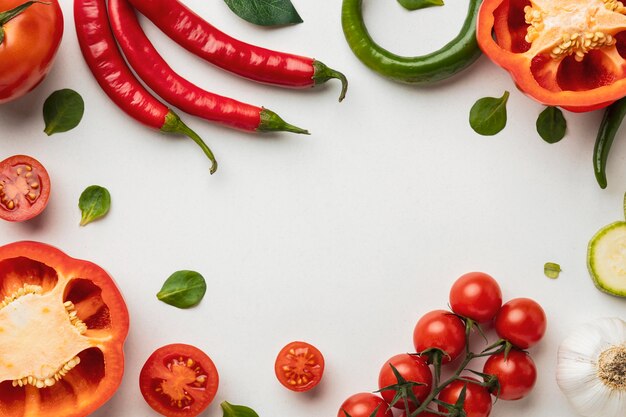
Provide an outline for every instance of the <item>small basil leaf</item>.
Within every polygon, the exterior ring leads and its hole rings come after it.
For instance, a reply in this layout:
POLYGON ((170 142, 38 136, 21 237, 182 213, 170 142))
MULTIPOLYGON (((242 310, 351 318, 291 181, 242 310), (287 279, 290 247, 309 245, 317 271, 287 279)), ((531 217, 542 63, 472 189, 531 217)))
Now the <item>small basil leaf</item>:
POLYGON ((220 405, 223 410, 223 417, 259 417, 257 413, 252 409, 248 407, 240 405, 234 405, 224 401, 220 405))
POLYGON ((69 89, 63 89, 54 92, 48 97, 44 103, 43 110, 43 114, 45 125, 44 132, 49 135, 56 133, 65 132, 75 128, 80 122, 84 113, 84 102, 81 96, 76 91, 69 89))
POLYGON ((544 264, 544 274, 549 278, 554 279, 558 279, 559 275, 562 270, 559 264, 558 264, 550 262, 544 264))
POLYGON ((473 130, 478 134, 487 136, 494 135, 501 131, 506 126, 507 118, 506 104, 509 97, 509 92, 505 91, 502 97, 498 98, 492 97, 485 97, 477 100, 470 110, 469 123, 473 130))
POLYGON ((408 10, 416 10, 436 6, 444 6, 444 0, 397 0, 399 4, 408 10))
POLYGON ((167 304, 180 308, 188 308, 197 305, 202 299, 206 292, 206 283, 204 277, 197 272, 186 270, 182 270, 174 273, 167 279, 158 293, 157 298, 167 304))
POLYGON ((224 0, 230 9, 239 17, 251 23, 262 26, 277 26, 302 23, 303 21, 290 0, 224 0))
POLYGON ((557 107, 549 106, 544 109, 539 115, 536 122, 536 127, 537 131, 544 141, 551 144, 559 142, 565 136, 566 128, 566 121, 561 110, 557 107))
POLYGON ((92 185, 85 189, 80 196, 78 206, 82 213, 80 225, 83 226, 106 215, 110 209, 111 201, 111 197, 109 192, 106 188, 96 185, 92 185))

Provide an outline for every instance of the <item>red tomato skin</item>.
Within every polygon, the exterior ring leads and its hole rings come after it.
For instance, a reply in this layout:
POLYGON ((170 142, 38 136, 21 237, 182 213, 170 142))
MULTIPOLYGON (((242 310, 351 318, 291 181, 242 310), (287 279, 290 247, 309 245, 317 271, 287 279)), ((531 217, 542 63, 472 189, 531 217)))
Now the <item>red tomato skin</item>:
MULTIPOLYGON (((458 399, 463 386, 467 385, 466 392, 466 396, 463 408, 467 417, 488 417, 492 408, 491 395, 486 388, 477 384, 457 380, 445 387, 439 394, 438 399, 449 404, 455 404, 458 399)), ((447 411, 445 407, 439 405, 439 411, 443 412, 447 411)), ((478 382, 475 378, 469 377, 465 377, 465 379, 473 380, 478 382)))
MULTIPOLYGON (((48 73, 52 66, 63 35, 63 15, 57 0, 47 0, 48 4, 35 3, 18 16, 4 24, 5 38, 0 47, 0 104, 13 100, 26 94, 38 85, 48 73)), ((24 0, 0 0, 0 12, 10 10, 24 3, 24 0)))
POLYGON ((498 399, 507 400, 518 400, 528 395, 532 390, 535 384, 537 376, 536 366, 530 355, 522 351, 512 349, 505 360, 504 352, 490 356, 484 365, 483 372, 497 377, 500 384, 499 392, 496 390, 491 393, 497 395, 498 399))
POLYGON ((441 310, 433 310, 420 318, 417 323, 414 330, 413 339, 415 348, 418 353, 430 348, 437 348, 446 352, 442 359, 443 364, 453 361, 465 350, 465 325, 461 319, 449 311, 441 310))
POLYGON ((547 321, 545 313, 543 309, 538 303, 531 299, 527 298, 515 298, 504 304, 498 313, 495 320, 495 328, 498 335, 503 339, 507 340, 517 347, 523 349, 527 349, 537 343, 542 338, 545 333, 547 325, 547 321))
POLYGON ((342 404, 337 414, 337 417, 346 417, 346 413, 350 415, 350 417, 372 417, 373 412, 377 409, 376 413, 373 417, 393 417, 393 414, 387 403, 379 396, 371 393, 364 392, 355 394, 347 398, 342 404))
MULTIPOLYGON (((20 222, 32 219, 41 213, 47 207, 51 187, 49 175, 47 171, 39 161, 32 157, 25 155, 14 155, 0 162, 0 185, 5 185, 3 181, 15 179, 16 175, 13 171, 14 167, 21 165, 27 165, 31 167, 38 183, 37 191, 39 195, 33 204, 29 203, 22 195, 16 209, 8 210, 4 202, 0 202, 0 219, 12 222, 20 222)), ((2 190, 0 190, 0 195, 3 195, 2 190)))
POLYGON ((139 381, 141 394, 153 410, 166 417, 195 417, 204 411, 215 397, 219 384, 219 376, 213 361, 201 350, 191 345, 177 343, 163 346, 158 349, 148 358, 141 371, 139 381), (170 373, 166 365, 167 360, 178 357, 191 358, 205 371, 208 377, 204 389, 193 391, 194 402, 191 406, 180 409, 165 404, 153 389, 155 380, 166 379, 170 373))
MULTIPOLYGON (((425 385, 417 385, 413 387, 413 391, 417 399, 421 402, 430 394, 432 387, 432 373, 425 359, 419 356, 404 353, 396 355, 390 358, 381 368, 378 381, 379 389, 398 383, 396 376, 394 374, 390 364, 394 366, 404 379, 408 381, 420 383, 425 385)), ((396 390, 384 390, 379 392, 387 404, 391 403, 396 393, 396 390)), ((394 405, 394 408, 404 409, 404 401, 401 400, 394 405)), ((411 401, 408 406, 415 406, 411 401)))
POLYGON ((502 303, 502 295, 500 287, 496 280, 488 274, 480 272, 470 272, 459 277, 455 282, 451 288, 449 299, 452 310, 458 315, 469 318, 480 323, 488 322, 494 318, 501 307, 502 303))
POLYGON ((324 358, 321 352, 314 346, 308 343, 300 341, 295 341, 288 344, 282 348, 277 357, 275 363, 275 374, 279 382, 288 389, 295 392, 302 392, 309 391, 320 383, 322 379, 325 366, 324 358), (306 366, 306 372, 309 382, 301 384, 291 384, 288 378, 282 368, 289 365, 298 365, 289 358, 292 350, 298 355, 312 355, 311 359, 314 363, 306 366))

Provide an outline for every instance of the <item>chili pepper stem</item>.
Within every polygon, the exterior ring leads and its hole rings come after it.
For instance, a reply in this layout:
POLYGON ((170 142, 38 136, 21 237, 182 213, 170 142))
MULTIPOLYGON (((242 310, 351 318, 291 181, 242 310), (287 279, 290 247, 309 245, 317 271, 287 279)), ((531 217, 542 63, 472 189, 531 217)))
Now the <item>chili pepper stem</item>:
POLYGON ((218 164, 213 153, 197 133, 196 133, 183 122, 178 115, 171 110, 168 111, 165 122, 161 128, 161 131, 165 132, 180 133, 190 138, 201 148, 212 163, 210 174, 214 174, 216 172, 218 164))
POLYGON ((323 83, 331 79, 335 78, 340 80, 342 84, 342 87, 339 98, 339 102, 343 101, 346 95, 348 84, 347 78, 342 73, 331 68, 327 66, 323 63, 314 59, 313 65, 314 69, 314 73, 313 78, 315 85, 323 83))
POLYGON ((277 114, 269 109, 263 108, 260 113, 261 120, 257 130, 262 132, 281 131, 291 132, 293 133, 310 135, 309 131, 290 124, 286 122, 277 114))

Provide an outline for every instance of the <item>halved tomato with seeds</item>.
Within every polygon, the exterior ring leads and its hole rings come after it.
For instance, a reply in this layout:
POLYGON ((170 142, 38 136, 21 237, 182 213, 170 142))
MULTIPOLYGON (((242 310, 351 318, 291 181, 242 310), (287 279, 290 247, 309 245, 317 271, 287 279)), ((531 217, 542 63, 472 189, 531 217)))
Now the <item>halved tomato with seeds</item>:
POLYGON ((215 396, 219 385, 219 378, 217 370, 212 360, 206 354, 196 347, 185 344, 170 344, 157 349, 148 359, 141 370, 139 383, 141 392, 147 403, 157 412, 168 417, 193 417, 198 415, 211 403, 215 396))
POLYGON ((128 332, 129 320, 127 308, 119 291, 110 276, 96 264, 71 258, 55 248, 38 242, 19 242, 0 247, 0 417, 62 416, 67 417, 86 417, 111 398, 119 386, 124 370, 123 345, 128 332))
POLYGON ((275 363, 275 373, 280 383, 287 388, 293 391, 300 392, 307 391, 318 385, 322 378, 325 364, 324 359, 320 351, 315 347, 305 342, 298 341, 294 341, 282 348, 277 357, 275 363))
POLYGON ((28 220, 40 214, 47 205, 50 192, 50 181, 48 173, 41 163, 29 156, 23 155, 15 155, 0 162, 0 219, 17 222, 28 220))

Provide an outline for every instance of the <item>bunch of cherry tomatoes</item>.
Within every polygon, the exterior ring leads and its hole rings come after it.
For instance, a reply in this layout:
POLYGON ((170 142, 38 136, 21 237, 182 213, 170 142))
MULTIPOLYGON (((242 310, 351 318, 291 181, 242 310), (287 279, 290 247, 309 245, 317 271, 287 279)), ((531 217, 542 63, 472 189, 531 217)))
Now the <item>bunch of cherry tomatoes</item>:
POLYGON ((525 350, 536 344, 544 335, 546 328, 546 315, 539 304, 528 298, 512 299, 503 305, 501 289, 495 279, 485 273, 471 272, 460 277, 451 288, 449 302, 452 311, 436 310, 428 312, 418 320, 413 333, 415 353, 401 353, 388 359, 380 369, 377 393, 358 393, 347 398, 339 409, 338 417, 393 417, 393 409, 401 410, 401 417, 427 417, 446 416, 487 417, 491 412, 494 399, 515 400, 523 398, 529 394, 535 384, 537 375, 536 367, 531 357, 525 350), (478 353, 470 351, 469 334, 477 330, 483 333, 482 326, 492 323, 500 340, 478 353), (473 359, 487 357, 481 372, 466 368, 473 359), (441 376, 447 372, 446 379, 441 376))

